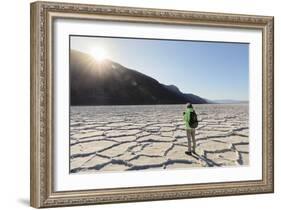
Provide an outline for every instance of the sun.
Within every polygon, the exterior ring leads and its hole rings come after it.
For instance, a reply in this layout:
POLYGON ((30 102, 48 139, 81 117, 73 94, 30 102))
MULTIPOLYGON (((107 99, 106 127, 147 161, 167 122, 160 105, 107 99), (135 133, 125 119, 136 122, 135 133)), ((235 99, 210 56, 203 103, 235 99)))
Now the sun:
POLYGON ((104 48, 98 47, 96 47, 92 49, 91 54, 94 58, 95 59, 100 62, 104 61, 107 57, 107 52, 104 48))

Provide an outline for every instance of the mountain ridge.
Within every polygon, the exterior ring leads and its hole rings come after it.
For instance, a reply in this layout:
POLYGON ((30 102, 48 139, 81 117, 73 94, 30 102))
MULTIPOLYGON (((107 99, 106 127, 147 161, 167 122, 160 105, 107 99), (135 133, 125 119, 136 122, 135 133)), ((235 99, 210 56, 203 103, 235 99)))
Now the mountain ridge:
POLYGON ((101 62, 96 61, 94 58, 87 54, 76 50, 70 50, 70 83, 71 91, 70 89, 71 105, 137 105, 160 104, 183 104, 188 102, 196 104, 208 103, 206 99, 200 97, 193 94, 182 93, 176 85, 168 85, 162 84, 155 79, 136 70, 127 68, 124 66, 108 59, 101 62))

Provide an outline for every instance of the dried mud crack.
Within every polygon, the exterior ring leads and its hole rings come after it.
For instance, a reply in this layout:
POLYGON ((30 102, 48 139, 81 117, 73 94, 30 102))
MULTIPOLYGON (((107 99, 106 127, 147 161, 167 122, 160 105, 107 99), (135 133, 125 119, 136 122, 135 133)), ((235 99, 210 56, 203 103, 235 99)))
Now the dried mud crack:
POLYGON ((182 112, 184 109, 184 105, 129 106, 79 107, 71 107, 70 142, 70 172, 75 173, 90 172, 148 170, 199 167, 217 167, 247 165, 249 164, 249 148, 248 105, 242 104, 238 105, 199 105, 195 106, 200 123, 196 131, 196 155, 186 155, 187 147, 187 142, 186 133, 182 117, 182 112))

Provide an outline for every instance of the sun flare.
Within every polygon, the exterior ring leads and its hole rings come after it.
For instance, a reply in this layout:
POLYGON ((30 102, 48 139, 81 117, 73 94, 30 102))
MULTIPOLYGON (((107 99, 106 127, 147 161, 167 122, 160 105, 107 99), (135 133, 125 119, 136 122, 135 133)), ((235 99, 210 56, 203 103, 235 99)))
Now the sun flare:
POLYGON ((100 47, 96 47, 92 50, 91 54, 94 58, 95 59, 100 62, 105 60, 107 57, 107 53, 105 49, 100 47))

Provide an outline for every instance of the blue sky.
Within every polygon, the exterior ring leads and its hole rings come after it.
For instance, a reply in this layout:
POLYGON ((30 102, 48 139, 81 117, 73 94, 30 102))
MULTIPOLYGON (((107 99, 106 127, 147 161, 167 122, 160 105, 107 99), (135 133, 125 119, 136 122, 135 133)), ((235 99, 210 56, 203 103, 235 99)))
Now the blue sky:
POLYGON ((102 49, 105 53, 107 58, 124 66, 138 71, 152 77, 162 83, 167 85, 174 84, 184 93, 192 93, 204 98, 213 100, 218 99, 248 100, 249 90, 249 45, 245 43, 202 42, 197 41, 140 39, 114 38, 91 37, 71 36, 70 40, 71 48, 90 54, 97 49, 102 49))

